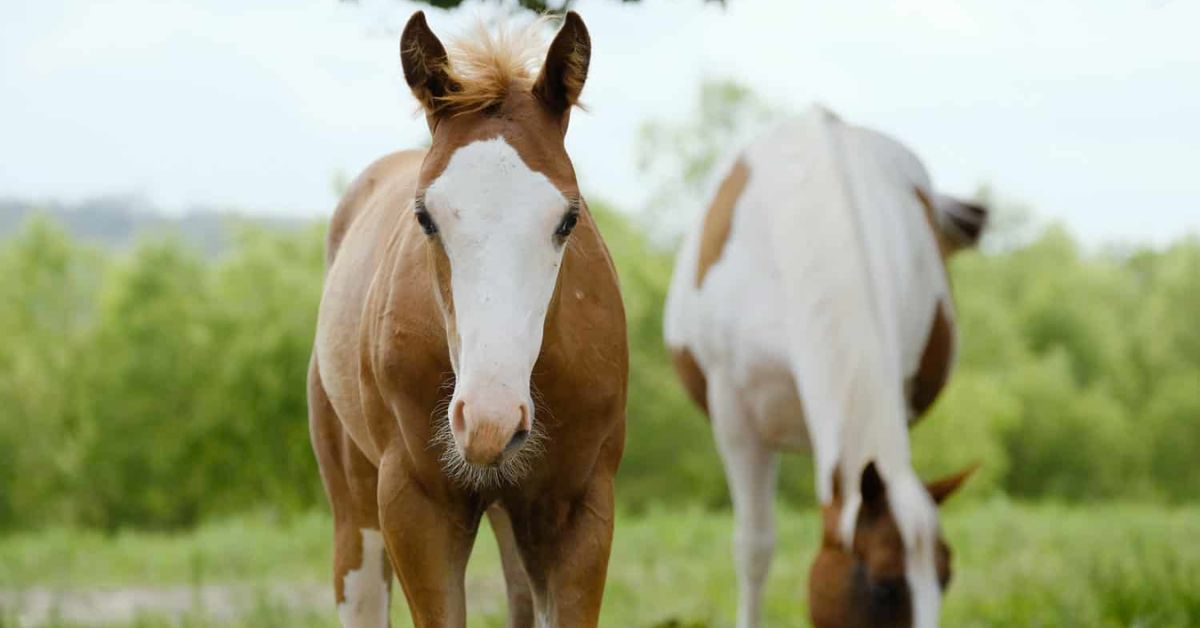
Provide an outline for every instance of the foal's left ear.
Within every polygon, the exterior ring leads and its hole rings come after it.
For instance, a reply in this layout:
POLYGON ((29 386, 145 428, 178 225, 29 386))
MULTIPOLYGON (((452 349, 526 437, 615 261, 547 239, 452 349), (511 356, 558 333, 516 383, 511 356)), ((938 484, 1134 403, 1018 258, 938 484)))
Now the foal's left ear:
POLYGON ((941 504, 949 497, 958 490, 965 481, 981 466, 977 463, 947 477, 926 483, 926 488, 936 504, 941 504))
POLYGON ((556 114, 565 114, 578 100, 586 79, 590 62, 591 44, 587 29, 581 17, 575 11, 568 11, 562 26, 549 48, 543 67, 532 89, 535 96, 556 114))

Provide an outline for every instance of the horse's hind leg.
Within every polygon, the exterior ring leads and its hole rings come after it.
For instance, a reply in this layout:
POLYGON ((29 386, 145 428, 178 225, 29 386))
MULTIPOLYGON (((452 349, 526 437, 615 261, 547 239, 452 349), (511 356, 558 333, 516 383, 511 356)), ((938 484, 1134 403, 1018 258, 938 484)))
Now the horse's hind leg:
POLYGON ((709 407, 715 439, 725 470, 735 513, 734 554, 739 587, 737 628, 754 628, 760 624, 763 590, 773 555, 775 540, 773 503, 777 473, 777 454, 764 444, 751 423, 751 417, 734 388, 721 378, 714 378, 709 387, 709 407))
POLYGON ((530 628, 534 627, 533 600, 528 577, 521 562, 512 528, 512 523, 506 511, 498 504, 494 504, 487 511, 488 517, 499 547, 506 585, 508 604, 508 628, 530 628))
POLYGON ((380 530, 377 503, 377 470, 365 457, 344 431, 322 386, 315 357, 310 366, 308 384, 310 434, 334 517, 334 586, 338 613, 342 626, 348 628, 382 628, 388 626, 391 569, 380 530))

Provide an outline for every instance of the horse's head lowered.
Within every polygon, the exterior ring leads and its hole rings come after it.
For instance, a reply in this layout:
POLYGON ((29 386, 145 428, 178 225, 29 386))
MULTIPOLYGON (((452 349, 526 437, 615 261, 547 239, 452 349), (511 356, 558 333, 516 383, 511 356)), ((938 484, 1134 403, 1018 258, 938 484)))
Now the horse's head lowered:
POLYGON ((533 45, 540 23, 529 26, 528 32, 477 33, 447 50, 430 29, 422 12, 412 16, 401 37, 401 57, 407 83, 423 108, 433 139, 421 169, 412 215, 426 235, 434 270, 437 301, 443 315, 456 383, 440 430, 446 449, 443 460, 450 475, 469 488, 481 488, 518 480, 537 451, 538 426, 531 389, 531 373, 542 346, 543 330, 566 247, 583 207, 572 164, 563 145, 570 114, 583 86, 590 58, 590 39, 581 18, 571 11, 548 49, 533 45))
POLYGON ((882 477, 876 463, 870 462, 862 469, 858 492, 841 491, 835 479, 833 500, 823 507, 823 543, 810 571, 809 600, 811 618, 817 628, 890 627, 926 627, 938 625, 942 595, 951 578, 951 553, 940 532, 936 507, 957 490, 975 468, 971 468, 923 486, 911 472, 896 474, 889 485, 882 477))

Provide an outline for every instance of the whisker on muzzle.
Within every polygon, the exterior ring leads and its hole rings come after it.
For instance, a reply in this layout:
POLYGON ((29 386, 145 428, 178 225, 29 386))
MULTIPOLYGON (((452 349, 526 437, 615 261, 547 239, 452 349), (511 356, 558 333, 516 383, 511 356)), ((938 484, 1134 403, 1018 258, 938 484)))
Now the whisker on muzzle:
POLYGON ((448 397, 436 405, 433 415, 433 435, 430 441, 430 448, 441 446, 442 450, 439 459, 446 474, 458 487, 470 490, 480 490, 515 485, 528 475, 536 461, 545 453, 546 436, 540 421, 534 420, 528 430, 520 430, 507 445, 499 461, 493 464, 481 465, 468 462, 459 450, 453 434, 448 414, 450 401, 448 397))

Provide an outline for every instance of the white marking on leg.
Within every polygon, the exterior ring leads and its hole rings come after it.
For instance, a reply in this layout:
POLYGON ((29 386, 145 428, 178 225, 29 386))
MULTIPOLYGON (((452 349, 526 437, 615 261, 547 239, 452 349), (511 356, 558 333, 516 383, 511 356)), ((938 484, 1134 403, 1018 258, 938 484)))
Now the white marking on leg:
POLYGON ((362 563, 360 568, 348 572, 343 579, 344 601, 338 605, 338 614, 342 626, 348 628, 369 628, 387 627, 389 608, 388 583, 384 578, 385 547, 381 531, 363 528, 361 532, 362 540, 362 563))

